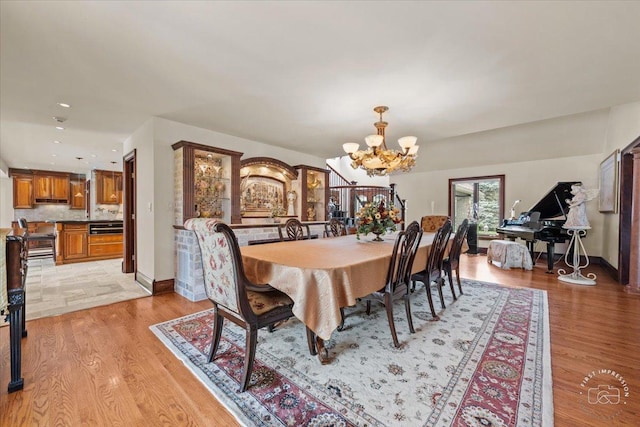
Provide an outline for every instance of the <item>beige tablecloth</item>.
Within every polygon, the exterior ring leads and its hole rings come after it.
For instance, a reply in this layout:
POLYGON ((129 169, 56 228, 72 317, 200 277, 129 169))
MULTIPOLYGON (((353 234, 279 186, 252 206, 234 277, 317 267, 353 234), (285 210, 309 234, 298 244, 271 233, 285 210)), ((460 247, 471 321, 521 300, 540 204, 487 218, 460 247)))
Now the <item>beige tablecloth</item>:
MULTIPOLYGON (((384 242, 372 242, 373 235, 361 237, 358 241, 354 235, 331 238, 285 242, 241 247, 244 266, 247 277, 256 284, 267 283, 290 296, 294 302, 293 313, 322 339, 328 339, 341 322, 340 308, 356 304, 356 299, 367 295, 384 287, 396 234, 384 235, 384 242)), ((413 273, 424 269, 431 244, 435 233, 424 233, 413 266, 413 273)))

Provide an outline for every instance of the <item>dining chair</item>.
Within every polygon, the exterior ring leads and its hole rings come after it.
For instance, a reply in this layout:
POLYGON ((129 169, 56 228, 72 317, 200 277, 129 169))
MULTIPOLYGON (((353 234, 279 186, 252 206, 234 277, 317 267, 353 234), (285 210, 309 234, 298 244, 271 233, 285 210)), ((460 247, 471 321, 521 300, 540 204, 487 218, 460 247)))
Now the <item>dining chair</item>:
POLYGON ((347 235, 346 225, 343 221, 337 218, 331 218, 330 221, 324 224, 325 230, 325 237, 337 237, 347 235))
POLYGON ((279 236, 281 241, 290 240, 302 240, 310 237, 310 230, 308 225, 303 224, 297 219, 293 218, 289 218, 282 226, 278 227, 279 236), (304 232, 306 228, 306 237, 304 232))
POLYGON ((293 302, 288 296, 267 284, 255 285, 246 278, 239 246, 235 235, 229 226, 214 219, 195 218, 185 221, 184 228, 195 232, 201 253, 205 290, 214 307, 214 318, 211 348, 207 362, 212 362, 220 342, 224 318, 246 329, 246 346, 244 366, 239 392, 244 392, 248 387, 255 356, 258 329, 274 325, 293 316, 292 310, 293 302))
POLYGON ((433 319, 440 320, 436 314, 434 308, 431 290, 431 283, 436 283, 441 303, 442 309, 446 308, 444 301, 442 290, 444 283, 444 279, 442 274, 444 254, 452 231, 452 226, 451 221, 447 219, 444 224, 436 231, 427 260, 425 269, 411 276, 412 290, 414 290, 417 281, 424 283, 431 312, 433 319))
POLYGON ((421 218, 421 226, 424 232, 433 232, 437 231, 441 227, 442 227, 449 218, 448 216, 444 215, 426 215, 421 218))
POLYGON ((404 231, 399 232, 393 248, 392 257, 387 274, 385 286, 379 290, 362 298, 367 303, 366 312, 370 315, 371 303, 373 301, 382 303, 385 307, 389 325, 394 345, 397 349, 399 346, 393 315, 393 301, 403 297, 407 319, 411 333, 415 333, 411 316, 409 288, 413 263, 417 252, 422 235, 422 231, 417 221, 413 221, 404 231))
POLYGON ((458 287, 461 295, 463 294, 460 278, 459 267, 459 261, 463 244, 469 229, 469 222, 466 218, 458 227, 452 244, 448 254, 443 261, 443 268, 446 272, 454 300, 457 299, 454 289, 452 272, 455 270, 458 287))
POLYGON ((24 218, 19 218, 18 223, 19 227, 24 230, 23 233, 23 237, 27 243, 27 256, 29 256, 29 252, 28 250, 30 242, 44 242, 48 243, 51 249, 51 254, 55 264, 56 258, 56 239, 55 228, 53 225, 45 227, 47 228, 46 232, 39 232, 42 230, 37 229, 35 233, 30 233, 28 229, 28 221, 24 218))

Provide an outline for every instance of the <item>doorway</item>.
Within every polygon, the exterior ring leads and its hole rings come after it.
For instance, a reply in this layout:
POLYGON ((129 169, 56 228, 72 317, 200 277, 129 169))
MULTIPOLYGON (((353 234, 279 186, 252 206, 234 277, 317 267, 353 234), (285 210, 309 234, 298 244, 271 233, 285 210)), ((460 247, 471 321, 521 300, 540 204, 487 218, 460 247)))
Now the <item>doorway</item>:
MULTIPOLYGON (((633 228, 640 226, 632 221, 632 212, 634 199, 637 195, 638 189, 633 189, 633 178, 634 168, 640 166, 634 163, 632 150, 640 147, 640 136, 621 151, 620 170, 620 201, 619 224, 619 248, 618 271, 618 280, 620 284, 625 285, 629 284, 630 262, 630 257, 633 232, 633 228)), ((639 203, 636 199, 635 203, 639 203)), ((637 236, 638 232, 634 234, 637 236)))
POLYGON ((123 182, 124 186, 123 211, 123 223, 124 243, 122 269, 123 273, 136 273, 136 244, 137 240, 136 235, 136 157, 136 149, 123 156, 123 182))

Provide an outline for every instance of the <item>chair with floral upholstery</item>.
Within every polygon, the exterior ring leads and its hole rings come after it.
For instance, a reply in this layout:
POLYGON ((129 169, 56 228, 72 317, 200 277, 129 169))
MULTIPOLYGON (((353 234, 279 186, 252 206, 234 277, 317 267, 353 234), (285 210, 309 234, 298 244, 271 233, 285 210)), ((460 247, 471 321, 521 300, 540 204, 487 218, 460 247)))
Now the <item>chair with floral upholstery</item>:
POLYGON ((447 219, 442 227, 437 230, 432 243, 425 269, 411 276, 412 285, 412 289, 415 289, 415 285, 418 281, 424 283, 432 316, 436 320, 440 320, 436 314, 434 308, 431 291, 431 284, 435 282, 438 290, 442 308, 446 308, 444 301, 442 289, 444 283, 444 279, 442 274, 444 254, 446 250, 452 230, 452 226, 451 221, 447 219))
POLYGON ((237 239, 229 226, 214 219, 194 218, 185 221, 184 228, 195 232, 201 252, 205 290, 214 307, 214 320, 211 347, 208 362, 213 360, 220 342, 224 318, 246 329, 246 348, 243 372, 239 392, 243 392, 248 388, 255 355, 258 329, 270 326, 293 316, 292 310, 293 302, 287 295, 267 285, 255 285, 246 278, 237 239))
POLYGON ((435 232, 441 227, 442 227, 449 218, 448 216, 444 215, 428 215, 421 218, 421 226, 424 232, 435 232))
POLYGON ((381 303, 385 306, 389 325, 393 341, 395 347, 399 347, 399 342, 397 336, 393 315, 393 301, 402 298, 404 299, 405 309, 410 332, 415 333, 410 310, 410 293, 409 291, 412 267, 420 242, 423 233, 417 221, 413 221, 404 231, 399 232, 395 242, 391 260, 388 271, 385 285, 382 289, 362 298, 367 304, 366 313, 370 314, 371 304, 372 300, 381 303))

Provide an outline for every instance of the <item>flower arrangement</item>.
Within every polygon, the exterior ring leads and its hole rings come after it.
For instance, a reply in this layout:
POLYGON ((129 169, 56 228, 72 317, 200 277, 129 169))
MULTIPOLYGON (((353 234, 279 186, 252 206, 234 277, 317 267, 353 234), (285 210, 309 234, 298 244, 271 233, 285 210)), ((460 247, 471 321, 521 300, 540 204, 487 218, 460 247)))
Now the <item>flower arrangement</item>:
POLYGON ((396 225, 402 222, 398 215, 400 210, 392 205, 386 208, 383 200, 377 205, 369 203, 364 205, 356 215, 358 222, 358 226, 356 231, 357 239, 360 239, 360 234, 366 235, 371 232, 377 235, 375 241, 383 240, 378 236, 388 231, 396 231, 396 225))

